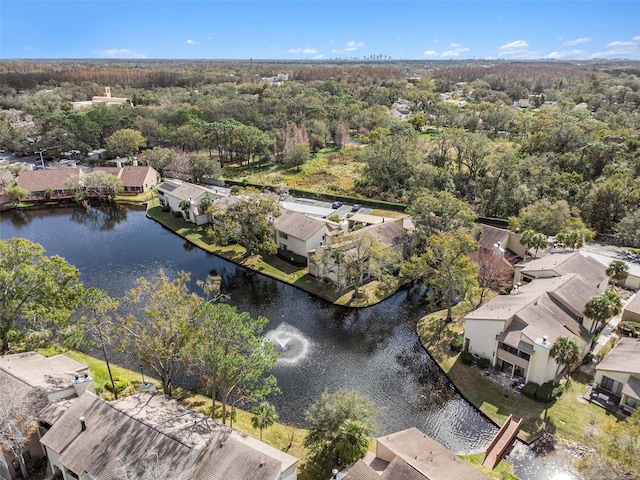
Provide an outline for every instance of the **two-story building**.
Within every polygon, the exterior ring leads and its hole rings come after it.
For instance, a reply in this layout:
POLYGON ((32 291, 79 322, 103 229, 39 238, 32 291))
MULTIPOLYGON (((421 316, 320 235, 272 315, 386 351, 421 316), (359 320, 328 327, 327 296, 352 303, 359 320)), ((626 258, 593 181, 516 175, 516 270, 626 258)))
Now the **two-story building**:
POLYGON ((601 264, 576 252, 571 254, 549 254, 542 258, 517 265, 516 282, 510 295, 501 295, 465 316, 465 338, 464 349, 479 357, 489 359, 495 368, 525 382, 535 382, 541 384, 554 379, 559 365, 549 353, 557 337, 568 337, 579 345, 582 358, 589 352, 593 337, 591 333, 592 321, 584 316, 584 306, 589 299, 602 293, 608 281, 601 264), (528 284, 520 285, 518 280, 529 280, 528 284))

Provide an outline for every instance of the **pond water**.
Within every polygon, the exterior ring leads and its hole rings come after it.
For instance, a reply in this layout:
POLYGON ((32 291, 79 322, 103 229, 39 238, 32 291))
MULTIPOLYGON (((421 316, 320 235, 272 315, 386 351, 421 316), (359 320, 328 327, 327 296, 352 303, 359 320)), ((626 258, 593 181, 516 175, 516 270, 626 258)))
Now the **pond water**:
MULTIPOLYGON (((354 389, 372 399, 380 411, 377 436, 415 426, 455 452, 464 453, 481 451, 498 429, 462 397, 419 343, 415 328, 417 320, 425 314, 421 291, 417 289, 402 291, 377 305, 364 309, 337 307, 295 288, 243 268, 200 250, 150 219, 139 209, 115 207, 85 210, 74 208, 2 213, 0 220, 0 238, 23 237, 43 245, 47 253, 60 255, 80 270, 82 282, 87 286, 102 288, 114 296, 121 296, 136 284, 138 278, 155 276, 161 268, 171 277, 179 271, 190 271, 194 289, 196 280, 215 274, 222 277, 222 290, 239 310, 268 318, 267 336, 282 348, 282 354, 274 370, 282 394, 271 399, 284 423, 304 426, 304 411, 325 390, 354 389)), ((523 479, 542 480, 566 473, 566 462, 541 462, 524 445, 519 445, 513 456, 516 474, 523 479)))

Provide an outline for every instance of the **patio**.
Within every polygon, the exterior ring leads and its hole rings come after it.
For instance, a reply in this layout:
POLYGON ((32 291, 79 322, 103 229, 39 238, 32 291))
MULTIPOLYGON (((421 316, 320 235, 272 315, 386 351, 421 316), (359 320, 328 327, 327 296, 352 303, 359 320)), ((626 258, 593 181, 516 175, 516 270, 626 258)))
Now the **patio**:
POLYGON ((628 416, 634 412, 630 409, 620 406, 621 396, 612 393, 597 386, 590 385, 583 397, 584 399, 593 404, 597 405, 614 414, 621 416, 628 416))

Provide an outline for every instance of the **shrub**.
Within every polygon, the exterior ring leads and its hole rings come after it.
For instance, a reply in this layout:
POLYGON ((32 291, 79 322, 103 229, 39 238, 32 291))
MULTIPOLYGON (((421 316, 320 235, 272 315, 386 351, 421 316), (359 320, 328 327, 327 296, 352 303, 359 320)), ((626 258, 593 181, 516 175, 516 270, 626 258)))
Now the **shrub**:
POLYGON ((471 365, 473 362, 473 356, 470 352, 466 351, 465 351, 461 353, 460 357, 463 363, 467 365, 471 365))
POLYGON ((550 402, 553 398, 552 394, 554 389, 554 385, 553 381, 548 381, 540 386, 537 390, 535 394, 535 400, 542 402, 550 402))
POLYGON ((529 382, 523 387, 522 391, 523 395, 524 395, 530 398, 535 399, 536 397, 536 393, 540 385, 534 382, 529 382))
POLYGON ((451 350, 455 352, 461 352, 464 341, 464 335, 460 334, 453 339, 451 340, 450 345, 451 350))
POLYGON ((489 359, 480 357, 482 358, 478 358, 477 363, 478 367, 481 369, 485 369, 490 367, 491 366, 491 362, 489 359))
POLYGON ((553 398, 555 398, 559 397, 563 394, 564 390, 564 385, 562 384, 557 384, 553 389, 552 394, 551 394, 553 398))
POLYGON ((582 364, 587 365, 593 361, 593 354, 591 353, 589 353, 583 358, 582 363, 582 364))
MULTIPOLYGON (((126 378, 122 378, 118 376, 114 376, 113 378, 115 386, 117 392, 121 392, 129 386, 129 382, 126 378)), ((113 389, 110 381, 108 380, 104 383, 104 388, 114 394, 113 389)))

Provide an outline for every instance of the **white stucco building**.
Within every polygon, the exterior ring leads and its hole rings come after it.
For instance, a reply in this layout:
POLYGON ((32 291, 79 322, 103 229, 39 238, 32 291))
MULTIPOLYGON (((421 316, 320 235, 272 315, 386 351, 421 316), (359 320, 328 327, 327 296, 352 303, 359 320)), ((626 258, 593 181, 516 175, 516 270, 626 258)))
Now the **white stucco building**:
POLYGON ((501 295, 465 316, 465 338, 464 349, 480 357, 489 359, 495 368, 523 381, 541 384, 554 379, 559 366, 549 353, 557 337, 569 337, 579 345, 582 359, 589 351, 593 337, 591 320, 584 316, 584 306, 589 299, 602 293, 606 287, 607 277, 601 264, 576 252, 569 254, 549 254, 542 258, 517 265, 515 286, 510 295, 501 295), (519 281, 530 281, 520 286, 519 281))

